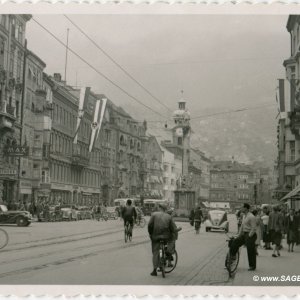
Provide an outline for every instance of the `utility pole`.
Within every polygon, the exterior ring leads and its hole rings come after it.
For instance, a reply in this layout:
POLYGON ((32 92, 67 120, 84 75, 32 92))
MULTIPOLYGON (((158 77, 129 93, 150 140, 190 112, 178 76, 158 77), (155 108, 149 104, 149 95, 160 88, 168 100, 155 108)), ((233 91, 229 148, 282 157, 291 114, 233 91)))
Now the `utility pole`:
POLYGON ((68 55, 68 51, 69 35, 69 30, 71 29, 67 28, 67 39, 66 48, 65 63, 65 73, 64 80, 66 84, 67 78, 67 67, 68 55))

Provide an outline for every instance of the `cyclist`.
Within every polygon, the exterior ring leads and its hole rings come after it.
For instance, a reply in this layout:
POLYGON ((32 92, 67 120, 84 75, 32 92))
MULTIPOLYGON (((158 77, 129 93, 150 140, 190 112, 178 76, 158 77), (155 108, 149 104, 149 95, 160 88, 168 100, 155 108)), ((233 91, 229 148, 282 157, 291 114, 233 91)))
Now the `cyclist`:
POLYGON ((124 227, 125 227, 127 222, 129 222, 130 226, 130 234, 132 238, 132 233, 134 221, 135 221, 137 217, 137 213, 135 209, 136 208, 132 206, 132 200, 128 199, 125 206, 122 211, 122 217, 124 221, 124 227))
POLYGON ((148 232, 150 236, 152 248, 153 260, 152 258, 153 264, 153 270, 150 276, 157 276, 157 269, 159 266, 159 258, 160 240, 164 240, 168 241, 171 239, 172 235, 176 233, 176 226, 173 220, 170 215, 166 213, 167 207, 163 204, 159 204, 159 211, 153 213, 148 224, 148 232))

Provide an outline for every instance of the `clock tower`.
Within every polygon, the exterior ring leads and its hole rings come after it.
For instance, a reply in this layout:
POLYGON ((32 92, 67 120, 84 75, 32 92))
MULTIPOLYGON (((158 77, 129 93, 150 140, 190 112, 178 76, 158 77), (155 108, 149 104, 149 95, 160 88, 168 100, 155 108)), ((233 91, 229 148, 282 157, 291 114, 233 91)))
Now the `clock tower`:
POLYGON ((188 176, 188 166, 190 157, 190 136, 191 132, 190 119, 190 113, 186 107, 186 101, 182 98, 178 103, 178 109, 174 111, 173 116, 174 123, 173 132, 173 144, 177 146, 181 150, 182 156, 182 176, 188 176))

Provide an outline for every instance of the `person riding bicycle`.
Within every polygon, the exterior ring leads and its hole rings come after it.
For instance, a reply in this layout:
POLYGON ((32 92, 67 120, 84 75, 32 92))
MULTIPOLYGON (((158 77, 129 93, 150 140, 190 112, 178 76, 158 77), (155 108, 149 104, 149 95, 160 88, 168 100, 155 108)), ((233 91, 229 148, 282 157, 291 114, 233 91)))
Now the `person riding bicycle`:
POLYGON ((197 207, 194 214, 194 220, 195 228, 196 232, 198 232, 200 228, 202 219, 203 217, 202 211, 201 211, 200 207, 197 207))
POLYGON ((169 209, 167 212, 171 217, 174 223, 175 227, 175 231, 171 236, 170 240, 168 242, 166 254, 167 258, 169 262, 168 267, 172 267, 173 266, 171 262, 172 260, 173 262, 173 254, 175 253, 176 245, 176 241, 178 238, 178 232, 182 230, 182 228, 181 227, 177 227, 175 222, 174 221, 172 217, 173 217, 174 210, 173 209, 169 209))
POLYGON ((130 230, 129 234, 131 235, 132 238, 132 233, 134 221, 137 219, 137 213, 135 207, 132 206, 132 200, 128 199, 125 206, 122 211, 122 217, 124 221, 124 227, 125 227, 127 222, 129 222, 130 226, 130 230))
POLYGON ((163 204, 159 204, 159 211, 153 213, 148 224, 148 232, 151 240, 153 259, 152 257, 153 266, 153 270, 150 275, 153 276, 157 276, 157 269, 159 266, 159 259, 160 241, 163 240, 168 242, 176 232, 176 226, 171 216, 166 213, 167 207, 163 204))

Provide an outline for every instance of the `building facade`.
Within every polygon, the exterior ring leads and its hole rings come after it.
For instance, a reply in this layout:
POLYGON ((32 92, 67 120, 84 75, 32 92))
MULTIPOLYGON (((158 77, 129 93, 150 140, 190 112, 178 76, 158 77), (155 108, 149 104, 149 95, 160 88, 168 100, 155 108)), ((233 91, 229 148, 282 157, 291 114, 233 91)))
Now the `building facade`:
POLYGON ((20 158, 15 156, 22 145, 21 144, 23 117, 22 113, 24 90, 24 60, 26 44, 25 38, 26 28, 26 24, 32 16, 23 14, 25 15, 0 15, 0 201, 9 204, 19 200, 19 170, 20 158), (12 150, 8 152, 8 148, 12 150))
POLYGON ((255 171, 249 166, 239 163, 235 161, 213 161, 211 166, 210 173, 210 195, 209 202, 223 202, 230 203, 230 208, 240 208, 243 203, 247 202, 255 205, 254 188, 256 181, 257 175, 255 171))
POLYGON ((299 57, 300 53, 299 45, 300 45, 300 15, 290 15, 287 24, 287 30, 290 34, 290 57, 285 60, 283 64, 286 71, 286 78, 279 80, 278 96, 280 113, 278 122, 277 133, 277 138, 278 154, 275 168, 277 175, 277 186, 274 192, 274 198, 283 202, 288 201, 290 206, 299 209, 300 207, 299 193, 300 175, 300 136, 299 132, 300 126, 300 61, 299 57), (287 97, 286 90, 290 91, 287 97))

